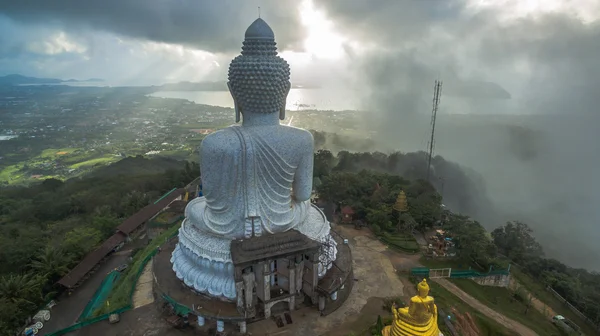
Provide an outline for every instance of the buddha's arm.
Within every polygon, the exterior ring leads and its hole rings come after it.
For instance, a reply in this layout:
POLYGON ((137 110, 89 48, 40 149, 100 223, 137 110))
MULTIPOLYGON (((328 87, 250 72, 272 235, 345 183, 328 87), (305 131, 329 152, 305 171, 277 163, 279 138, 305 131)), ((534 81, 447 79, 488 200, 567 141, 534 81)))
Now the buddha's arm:
POLYGON ((199 153, 200 151, 200 167, 201 175, 202 191, 205 196, 208 191, 209 194, 212 187, 209 164, 214 159, 210 157, 210 151, 207 150, 208 144, 203 141, 200 146, 199 153))
POLYGON ((406 312, 410 315, 415 314, 418 310, 419 303, 414 301, 412 298, 409 304, 408 308, 406 312))
POLYGON ((203 139, 203 140, 200 146, 200 164, 202 187, 203 194, 208 198, 215 195, 211 195, 212 191, 218 192, 221 179, 219 175, 221 173, 217 164, 221 164, 226 158, 223 157, 223 152, 219 146, 219 145, 227 140, 222 132, 216 132, 203 139))
POLYGON ((302 158, 301 158, 294 177, 293 186, 293 190, 295 199, 300 202, 309 200, 312 193, 314 157, 314 143, 311 134, 307 132, 310 139, 309 144, 304 147, 302 151, 302 158))

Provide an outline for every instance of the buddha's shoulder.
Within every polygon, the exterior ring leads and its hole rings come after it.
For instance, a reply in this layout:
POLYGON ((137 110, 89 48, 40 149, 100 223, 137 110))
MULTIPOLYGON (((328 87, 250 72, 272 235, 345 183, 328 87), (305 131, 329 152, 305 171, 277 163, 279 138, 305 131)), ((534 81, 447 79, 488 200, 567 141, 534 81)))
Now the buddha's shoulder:
POLYGON ((304 129, 294 127, 290 126, 281 125, 280 127, 282 131, 292 135, 301 141, 313 142, 313 137, 312 133, 304 129))
POLYGON ((419 303, 424 303, 428 302, 433 301, 433 297, 429 296, 428 296, 425 298, 419 297, 421 296, 416 295, 411 298, 411 301, 419 303))
POLYGON ((239 142, 239 137, 228 127, 223 129, 222 129, 212 133, 203 138, 201 145, 204 148, 229 148, 239 142))

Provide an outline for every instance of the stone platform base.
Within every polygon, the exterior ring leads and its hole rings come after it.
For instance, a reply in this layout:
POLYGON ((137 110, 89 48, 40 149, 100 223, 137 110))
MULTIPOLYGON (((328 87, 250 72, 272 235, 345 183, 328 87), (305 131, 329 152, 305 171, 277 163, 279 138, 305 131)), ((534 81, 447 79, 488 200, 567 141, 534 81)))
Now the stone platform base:
MULTIPOLYGON (((180 280, 172 269, 171 256, 178 243, 177 238, 162 245, 160 252, 153 258, 154 276, 154 292, 160 303, 162 295, 166 295, 179 304, 188 308, 191 314, 201 318, 205 323, 206 328, 216 328, 217 321, 224 323, 227 331, 240 330, 240 323, 250 323, 263 320, 265 316, 258 316, 252 319, 245 318, 238 311, 235 302, 216 299, 197 292, 180 280)), ((337 293, 334 301, 331 296, 322 296, 325 304, 321 312, 325 315, 334 311, 344 303, 352 289, 353 283, 351 250, 348 245, 343 244, 343 238, 332 234, 338 243, 337 259, 340 263, 339 267, 332 267, 323 279, 327 279, 330 272, 336 272, 336 279, 342 266, 347 270, 343 273, 346 280, 343 284, 334 284, 337 293)), ((310 303, 310 299, 302 300, 296 299, 295 310, 315 309, 315 306, 310 303)))

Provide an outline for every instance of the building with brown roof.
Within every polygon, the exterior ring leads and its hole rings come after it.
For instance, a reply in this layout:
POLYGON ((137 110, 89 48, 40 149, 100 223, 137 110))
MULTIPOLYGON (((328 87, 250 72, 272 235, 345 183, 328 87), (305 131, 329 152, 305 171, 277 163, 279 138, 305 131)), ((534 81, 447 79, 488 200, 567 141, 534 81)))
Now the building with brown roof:
POLYGON ((120 247, 125 242, 126 236, 120 232, 118 232, 109 238, 98 248, 90 253, 76 266, 57 283, 69 289, 76 288, 87 278, 86 276, 104 259, 112 252, 120 247))
POLYGON ((145 207, 127 219, 117 227, 117 232, 109 238, 99 247, 90 253, 76 266, 66 275, 58 281, 58 284, 70 289, 77 287, 86 279, 88 274, 107 257, 125 243, 129 237, 134 235, 138 232, 143 229, 145 223, 151 219, 164 209, 168 208, 170 204, 176 200, 180 200, 185 192, 184 188, 172 190, 155 202, 145 207))
POLYGON ((169 207, 170 204, 176 200, 180 200, 185 192, 184 187, 179 189, 174 189, 156 202, 145 207, 135 214, 127 219, 120 225, 117 228, 118 231, 129 237, 134 235, 142 229, 142 225, 151 219, 161 211, 169 207))

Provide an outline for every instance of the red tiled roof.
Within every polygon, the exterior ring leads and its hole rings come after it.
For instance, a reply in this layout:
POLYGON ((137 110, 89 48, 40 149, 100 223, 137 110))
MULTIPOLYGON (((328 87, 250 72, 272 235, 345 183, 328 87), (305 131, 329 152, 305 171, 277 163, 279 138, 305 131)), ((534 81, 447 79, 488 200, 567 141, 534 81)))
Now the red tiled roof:
POLYGON ((132 216, 125 220, 122 224, 117 227, 117 230, 127 235, 132 232, 145 222, 149 220, 160 211, 166 207, 178 197, 182 195, 185 191, 184 187, 175 190, 159 201, 157 203, 148 205, 132 216))
POLYGON ((345 206, 341 209, 341 213, 344 214, 350 214, 350 215, 354 214, 354 210, 349 206, 345 206))
POLYGON ((126 236, 119 232, 109 238, 98 248, 90 253, 76 266, 66 275, 58 281, 58 284, 71 289, 74 286, 106 256, 116 247, 121 243, 125 241, 125 237, 126 236))

